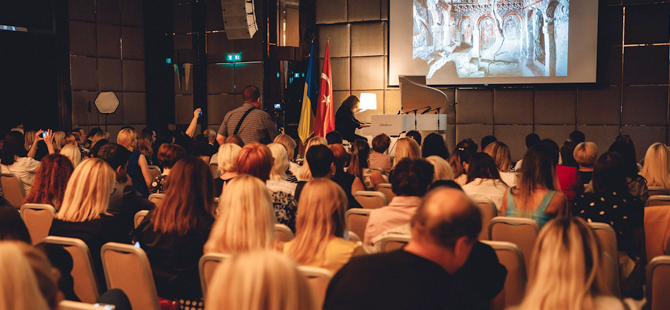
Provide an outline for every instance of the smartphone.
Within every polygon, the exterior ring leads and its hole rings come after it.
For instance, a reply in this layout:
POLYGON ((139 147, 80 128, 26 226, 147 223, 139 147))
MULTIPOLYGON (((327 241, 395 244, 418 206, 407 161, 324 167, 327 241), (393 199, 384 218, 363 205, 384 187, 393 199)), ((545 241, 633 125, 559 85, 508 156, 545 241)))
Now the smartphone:
POLYGON ((137 248, 141 248, 139 241, 136 241, 134 244, 135 247, 137 248))
POLYGON ((115 306, 115 305, 100 303, 96 303, 92 306, 100 308, 107 310, 112 310, 116 309, 115 306))
POLYGON ((41 136, 42 138, 46 138, 48 136, 48 132, 47 131, 43 131, 45 132, 42 132, 41 136))
POLYGON ((275 103, 274 105, 274 109, 281 109, 282 107, 281 108, 281 103, 275 103))
POLYGON ((202 110, 199 111, 199 112, 200 117, 201 116, 203 115, 202 110))

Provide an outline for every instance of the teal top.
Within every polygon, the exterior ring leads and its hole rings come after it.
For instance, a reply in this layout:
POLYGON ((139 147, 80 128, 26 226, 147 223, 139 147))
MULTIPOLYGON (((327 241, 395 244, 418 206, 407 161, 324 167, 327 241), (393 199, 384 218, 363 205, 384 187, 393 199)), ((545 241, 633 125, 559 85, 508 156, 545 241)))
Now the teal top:
POLYGON ((508 190, 507 197, 507 203, 506 216, 515 217, 520 217, 531 218, 535 220, 541 229, 548 221, 553 219, 556 215, 551 215, 546 213, 546 209, 553 197, 557 190, 550 190, 547 192, 538 206, 535 210, 520 210, 516 208, 515 202, 513 197, 512 192, 515 187, 513 187, 508 190), (529 212, 532 211, 532 214, 529 212))

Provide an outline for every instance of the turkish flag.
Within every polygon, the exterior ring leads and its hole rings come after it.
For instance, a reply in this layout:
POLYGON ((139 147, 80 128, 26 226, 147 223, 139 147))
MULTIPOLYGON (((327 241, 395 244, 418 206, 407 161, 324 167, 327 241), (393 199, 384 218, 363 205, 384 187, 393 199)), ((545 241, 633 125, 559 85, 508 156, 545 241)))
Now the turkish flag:
POLYGON ((315 135, 318 136, 325 137, 326 134, 335 129, 334 110, 332 85, 331 81, 332 75, 331 68, 331 64, 329 52, 329 41, 326 47, 324 63, 321 77, 321 81, 318 101, 317 106, 315 125, 315 135))

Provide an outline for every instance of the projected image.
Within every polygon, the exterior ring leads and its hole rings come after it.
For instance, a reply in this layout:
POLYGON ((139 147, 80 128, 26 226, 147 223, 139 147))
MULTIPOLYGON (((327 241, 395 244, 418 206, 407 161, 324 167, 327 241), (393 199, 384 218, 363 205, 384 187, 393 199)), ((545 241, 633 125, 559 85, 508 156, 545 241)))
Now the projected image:
POLYGON ((413 0, 413 58, 424 60, 429 67, 428 78, 457 74, 461 78, 506 77, 568 76, 569 0, 413 0))

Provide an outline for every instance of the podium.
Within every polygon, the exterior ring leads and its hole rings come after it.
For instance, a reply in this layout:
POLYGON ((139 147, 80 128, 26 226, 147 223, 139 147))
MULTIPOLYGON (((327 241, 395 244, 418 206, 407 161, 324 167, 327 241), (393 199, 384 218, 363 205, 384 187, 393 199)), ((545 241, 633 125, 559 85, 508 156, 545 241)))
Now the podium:
POLYGON ((374 136, 383 133, 392 136, 398 136, 402 133, 412 130, 425 131, 446 131, 447 127, 447 114, 432 114, 416 115, 412 114, 394 115, 381 115, 371 115, 371 123, 370 127, 361 129, 361 133, 366 136, 374 136))

